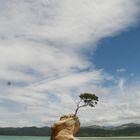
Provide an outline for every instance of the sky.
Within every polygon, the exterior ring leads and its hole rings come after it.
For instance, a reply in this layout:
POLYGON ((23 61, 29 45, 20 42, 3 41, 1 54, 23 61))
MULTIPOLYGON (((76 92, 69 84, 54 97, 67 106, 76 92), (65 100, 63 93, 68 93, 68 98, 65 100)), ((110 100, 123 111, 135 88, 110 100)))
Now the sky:
POLYGON ((99 98, 99 104, 94 108, 84 108, 77 112, 82 125, 118 125, 126 123, 140 123, 140 104, 139 100, 140 96, 140 67, 139 63, 140 57, 140 8, 140 0, 85 0, 36 0, 0 0, 0 127, 46 126, 51 126, 60 116, 65 114, 74 113, 80 93, 88 92, 95 93, 99 98))

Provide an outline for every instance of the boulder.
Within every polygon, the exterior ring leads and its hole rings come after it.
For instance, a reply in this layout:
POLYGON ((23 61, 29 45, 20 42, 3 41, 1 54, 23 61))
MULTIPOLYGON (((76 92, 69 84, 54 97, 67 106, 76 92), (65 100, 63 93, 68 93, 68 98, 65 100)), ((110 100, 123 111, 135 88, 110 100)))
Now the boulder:
POLYGON ((78 117, 72 114, 68 115, 62 115, 64 116, 60 117, 60 120, 53 124, 55 125, 52 126, 52 130, 51 139, 49 140, 78 140, 75 137, 76 133, 80 127, 80 122, 78 117))

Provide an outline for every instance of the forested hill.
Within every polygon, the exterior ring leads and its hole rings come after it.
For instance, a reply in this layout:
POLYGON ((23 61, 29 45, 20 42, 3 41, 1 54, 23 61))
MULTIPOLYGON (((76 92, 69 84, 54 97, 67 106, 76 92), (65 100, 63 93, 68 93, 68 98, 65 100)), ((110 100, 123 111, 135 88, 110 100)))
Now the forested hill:
POLYGON ((136 124, 130 123, 132 124, 125 124, 120 126, 114 127, 105 127, 95 126, 81 127, 79 133, 78 131, 78 136, 86 137, 90 136, 88 137, 107 137, 111 136, 109 137, 114 136, 140 136, 140 124, 136 124))
POLYGON ((8 127, 10 128, 0 128, 0 135, 7 135, 22 136, 49 136, 51 134, 51 130, 50 127, 40 127, 42 128, 34 127, 28 127, 18 128, 14 128, 8 127))
MULTIPOLYGON (((81 127, 78 132, 77 136, 86 137, 92 137, 111 136, 140 136, 140 124, 136 124, 130 123, 132 124, 127 124, 116 127, 106 127, 98 126, 94 125, 94 126, 81 127)), ((39 128, 35 127, 25 127, 21 128, 0 128, 0 135, 7 135, 24 136, 50 136, 51 132, 51 128, 49 127, 43 127, 39 128)))

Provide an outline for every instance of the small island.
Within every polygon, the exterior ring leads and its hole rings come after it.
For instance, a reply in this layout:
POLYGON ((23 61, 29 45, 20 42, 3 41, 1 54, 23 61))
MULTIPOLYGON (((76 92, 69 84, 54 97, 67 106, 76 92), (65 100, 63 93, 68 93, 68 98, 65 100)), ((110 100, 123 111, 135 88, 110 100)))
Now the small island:
POLYGON ((80 123, 79 119, 77 115, 78 111, 80 108, 89 106, 91 107, 95 107, 95 105, 96 105, 98 101, 98 97, 94 94, 88 93, 83 93, 79 95, 80 99, 80 100, 77 104, 77 106, 74 114, 66 115, 60 117, 60 120, 53 124, 55 125, 52 126, 51 139, 49 140, 78 140, 75 137, 75 136, 77 132, 80 127, 80 123))

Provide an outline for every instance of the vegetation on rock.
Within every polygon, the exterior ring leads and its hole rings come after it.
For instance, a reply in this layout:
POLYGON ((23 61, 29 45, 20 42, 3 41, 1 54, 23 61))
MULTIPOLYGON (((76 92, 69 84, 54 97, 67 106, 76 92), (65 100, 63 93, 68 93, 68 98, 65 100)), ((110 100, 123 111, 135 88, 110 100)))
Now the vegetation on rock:
POLYGON ((83 93, 79 95, 80 99, 80 100, 77 104, 77 108, 76 108, 74 116, 75 115, 76 116, 78 111, 80 108, 90 106, 91 107, 95 107, 95 106, 98 102, 98 98, 95 94, 87 93, 83 93))

